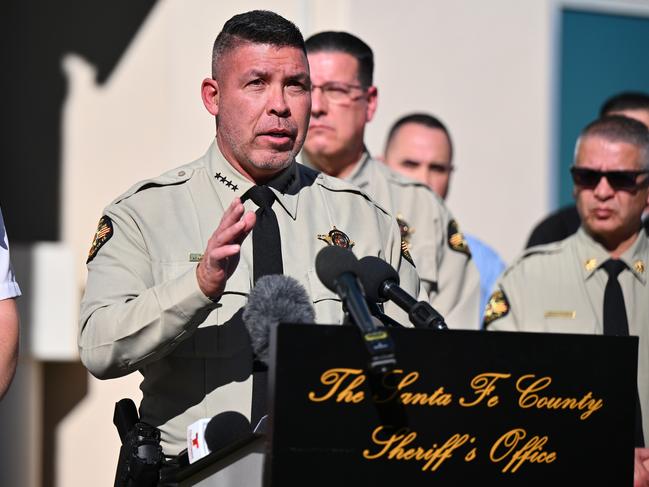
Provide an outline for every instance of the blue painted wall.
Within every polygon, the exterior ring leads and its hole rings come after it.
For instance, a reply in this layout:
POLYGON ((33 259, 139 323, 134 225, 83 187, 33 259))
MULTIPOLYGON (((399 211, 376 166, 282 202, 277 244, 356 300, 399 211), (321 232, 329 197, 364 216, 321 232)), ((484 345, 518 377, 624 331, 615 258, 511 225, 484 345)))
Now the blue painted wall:
POLYGON ((572 162, 575 141, 582 128, 597 117, 602 102, 614 93, 628 90, 649 92, 649 18, 593 13, 566 9, 562 11, 560 79, 560 137, 557 175, 559 187, 559 206, 572 203, 572 184, 568 170, 572 162))

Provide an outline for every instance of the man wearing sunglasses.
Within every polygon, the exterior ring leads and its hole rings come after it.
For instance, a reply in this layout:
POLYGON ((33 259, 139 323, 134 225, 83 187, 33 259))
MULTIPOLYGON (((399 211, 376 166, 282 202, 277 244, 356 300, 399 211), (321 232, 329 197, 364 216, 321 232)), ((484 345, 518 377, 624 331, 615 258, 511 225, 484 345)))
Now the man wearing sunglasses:
POLYGON ((639 336, 638 383, 636 430, 635 486, 649 486, 649 449, 643 447, 649 435, 649 240, 642 228, 641 216, 649 200, 649 131, 641 122, 621 116, 608 116, 586 126, 577 142, 574 165, 571 169, 577 209, 582 223, 577 233, 561 241, 528 249, 501 277, 485 311, 485 326, 492 330, 508 330, 639 336))
POLYGON ((471 258, 469 247, 443 202, 424 184, 405 178, 371 157, 364 144, 364 132, 366 124, 371 121, 377 108, 378 90, 372 83, 374 61, 371 48, 360 39, 346 32, 322 32, 307 39, 306 44, 312 83, 312 107, 310 123, 302 155, 303 162, 329 175, 345 179, 356 185, 385 209, 398 219, 402 232, 402 248, 407 259, 413 259, 425 291, 431 303, 446 319, 449 326, 457 328, 477 328, 479 324, 479 274, 471 258))
MULTIPOLYGON (((530 235, 526 247, 562 240, 576 232, 580 225, 580 219, 575 205, 567 205, 554 212, 535 226, 530 235)), ((607 99, 600 108, 600 117, 611 115, 622 115, 639 121, 649 128, 649 95, 641 92, 621 92, 607 99)), ((644 218, 645 231, 649 234, 649 218, 644 218)))

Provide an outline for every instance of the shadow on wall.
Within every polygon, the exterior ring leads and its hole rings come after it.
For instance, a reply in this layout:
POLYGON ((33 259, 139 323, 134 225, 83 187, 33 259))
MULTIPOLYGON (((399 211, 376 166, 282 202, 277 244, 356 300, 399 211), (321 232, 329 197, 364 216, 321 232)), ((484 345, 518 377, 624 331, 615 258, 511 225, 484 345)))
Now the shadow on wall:
MULTIPOLYGON (((0 180, 0 204, 12 246, 21 243, 30 247, 41 241, 57 241, 61 234, 61 180, 62 112, 67 90, 62 61, 66 54, 75 53, 95 66, 99 85, 106 83, 126 53, 132 41, 156 3, 156 0, 112 0, 108 2, 29 0, 7 0, 1 5, 0 32, 4 76, 0 77, 0 90, 4 94, 0 122, 3 137, 0 146, 1 175, 0 180)), ((36 310, 31 309, 29 291, 34 288, 34 261, 14 263, 24 295, 18 303, 21 310, 21 356, 16 380, 0 406, 0 436, 13 439, 1 445, 14 451, 7 451, 0 465, 0 484, 7 485, 2 478, 24 478, 26 464, 40 470, 29 474, 29 485, 53 486, 56 478, 56 431, 61 422, 88 393, 87 371, 78 361, 42 361, 31 349, 30 326, 36 310)))
POLYGON ((2 176, 0 180, 0 202, 12 242, 56 241, 60 237, 61 137, 62 108, 66 92, 65 79, 61 64, 64 55, 71 52, 81 55, 96 67, 98 84, 106 83, 125 53, 132 40, 157 0, 112 0, 108 2, 89 2, 85 0, 67 0, 63 2, 53 2, 49 0, 8 0, 3 3, 0 19, 0 34, 4 75, 0 79, 0 91, 4 94, 3 107, 0 111, 0 129, 3 135, 0 153, 2 164, 2 176))
MULTIPOLYGON (((88 374, 86 368, 79 362, 42 362, 43 395, 42 412, 43 430, 41 450, 43 487, 54 487, 56 477, 56 437, 57 427, 67 415, 86 395, 88 388, 88 374)), ((88 431, 87 435, 93 435, 92 431, 88 431)))

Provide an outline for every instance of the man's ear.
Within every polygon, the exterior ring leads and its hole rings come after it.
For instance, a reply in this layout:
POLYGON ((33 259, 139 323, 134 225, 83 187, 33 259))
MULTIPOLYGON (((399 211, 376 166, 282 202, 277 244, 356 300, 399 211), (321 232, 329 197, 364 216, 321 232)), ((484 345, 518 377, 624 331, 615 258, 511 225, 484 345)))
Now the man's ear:
POLYGON ((377 108, 378 102, 378 89, 374 86, 370 86, 367 90, 367 104, 366 117, 368 123, 372 120, 377 108))
POLYGON ((205 107, 209 113, 215 116, 218 114, 219 104, 219 96, 220 92, 219 87, 217 81, 211 78, 207 78, 203 80, 201 87, 201 95, 203 103, 205 107))

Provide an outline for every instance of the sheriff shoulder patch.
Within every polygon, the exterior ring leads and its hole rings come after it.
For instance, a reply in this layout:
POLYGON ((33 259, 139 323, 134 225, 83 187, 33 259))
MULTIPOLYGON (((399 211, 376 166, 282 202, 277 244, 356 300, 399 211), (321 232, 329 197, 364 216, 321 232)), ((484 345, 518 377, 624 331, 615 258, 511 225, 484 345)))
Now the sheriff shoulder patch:
POLYGON ((502 290, 496 290, 491 296, 488 302, 484 313, 483 324, 485 328, 492 322, 508 314, 510 309, 509 303, 505 294, 502 290))
POLYGON ((91 262, 97 254, 100 249, 113 235, 113 227, 111 219, 107 216, 102 216, 100 220, 91 246, 88 255, 87 264, 91 262))
POLYGON ((450 220, 448 227, 448 243, 450 248, 455 251, 466 254, 469 257, 471 257, 471 253, 468 245, 464 236, 460 230, 458 225, 455 220, 450 220))

